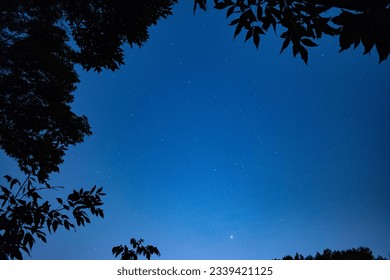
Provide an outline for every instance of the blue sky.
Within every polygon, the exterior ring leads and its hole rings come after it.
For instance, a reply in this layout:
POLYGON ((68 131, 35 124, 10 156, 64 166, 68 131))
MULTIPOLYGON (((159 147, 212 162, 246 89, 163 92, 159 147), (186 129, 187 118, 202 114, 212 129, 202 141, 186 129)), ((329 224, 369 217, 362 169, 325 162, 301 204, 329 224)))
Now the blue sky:
MULTIPOLYGON (((389 257, 390 252, 390 100, 389 61, 378 64, 377 53, 364 57, 362 48, 339 53, 337 39, 322 39, 319 47, 310 50, 308 67, 299 58, 293 59, 290 48, 280 55, 281 40, 271 32, 263 37, 258 51, 252 43, 244 43, 243 35, 233 40, 234 29, 228 26, 224 13, 211 9, 206 13, 199 10, 193 17, 191 1, 183 1, 174 8, 173 15, 150 30, 150 39, 142 48, 126 49, 126 66, 115 72, 105 71, 100 74, 79 71, 81 81, 75 94, 74 111, 87 116, 92 127, 93 135, 77 146, 69 149, 60 173, 52 175, 52 184, 66 186, 66 191, 47 195, 57 197, 80 187, 104 186, 105 193, 105 219, 92 218, 92 224, 73 232, 62 230, 49 237, 47 244, 37 243, 32 253, 32 259, 112 259, 111 247, 128 242, 131 237, 142 238, 159 248, 162 259, 272 259, 299 252, 305 255, 328 248, 334 250, 368 245, 376 254, 389 257)), ((1 153, 0 162, 4 174, 19 176, 16 163, 1 153)))

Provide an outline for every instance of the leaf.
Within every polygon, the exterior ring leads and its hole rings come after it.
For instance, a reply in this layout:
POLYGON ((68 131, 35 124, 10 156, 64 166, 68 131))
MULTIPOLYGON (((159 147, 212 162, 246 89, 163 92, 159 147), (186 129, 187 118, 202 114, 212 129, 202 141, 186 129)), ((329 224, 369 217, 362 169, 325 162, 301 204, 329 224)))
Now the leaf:
POLYGON ((79 195, 74 189, 72 193, 68 195, 68 200, 73 201, 74 201, 78 200, 79 196, 79 195))
POLYGON ((259 4, 257 7, 257 12, 256 10, 257 14, 257 19, 260 21, 262 17, 263 13, 263 9, 261 5, 259 4))
POLYGON ((266 17, 263 21, 262 28, 267 31, 271 24, 271 20, 270 22, 266 17))
POLYGON ((302 44, 309 47, 312 47, 319 46, 311 40, 306 38, 302 38, 304 39, 301 39, 302 44))
POLYGON ((231 6, 227 11, 226 14, 226 18, 227 18, 234 12, 235 8, 235 6, 231 6))
POLYGON ((263 34, 265 34, 263 30, 260 26, 254 26, 253 29, 254 29, 254 33, 263 34))
POLYGON ((248 30, 245 38, 245 42, 249 40, 252 36, 253 32, 253 29, 252 28, 248 30))
POLYGON ((238 37, 237 36, 241 31, 244 25, 240 22, 239 22, 236 27, 234 34, 234 38, 238 37))
POLYGON ((8 197, 11 193, 8 189, 2 186, 0 186, 4 194, 4 195, 8 197))
POLYGON ((335 24, 339 25, 343 25, 347 24, 352 21, 353 17, 357 15, 355 15, 353 14, 344 10, 343 9, 342 13, 337 16, 334 17, 330 20, 335 24))
POLYGON ((80 223, 80 218, 78 217, 74 217, 76 218, 76 222, 77 226, 80 226, 81 222, 80 223))
POLYGON ((23 246, 19 247, 24 251, 30 256, 31 256, 29 251, 27 247, 23 246))
POLYGON ((17 183, 18 183, 20 187, 20 183, 19 180, 18 180, 14 178, 14 179, 11 180, 10 184, 10 188, 12 191, 12 187, 17 183))
MULTIPOLYGON (((13 255, 16 259, 20 260, 24 260, 23 259, 21 252, 19 250, 15 250, 13 253, 13 255)), ((11 255, 12 257, 12 252, 11 255)))
POLYGON ((240 22, 240 18, 239 18, 232 20, 229 24, 230 26, 235 25, 240 22))
POLYGON ((293 44, 292 50, 293 52, 293 56, 296 57, 296 56, 299 52, 299 49, 297 45, 293 44))
POLYGON ((197 7, 198 5, 202 10, 206 11, 206 0, 194 0, 194 7, 193 9, 194 15, 197 7))
POLYGON ((28 244, 30 248, 31 251, 33 245, 35 241, 31 234, 30 233, 26 233, 26 234, 24 238, 24 239, 26 243, 26 245, 28 244))
POLYGON ((123 247, 121 246, 116 246, 112 248, 112 255, 113 253, 116 258, 120 253, 124 252, 123 251, 123 247))
POLYGON ((2 209, 7 201, 8 197, 4 195, 1 195, 0 198, 1 199, 3 200, 3 202, 1 207, 2 209))
POLYGON ((6 178, 7 182, 10 182, 12 179, 12 177, 8 175, 5 175, 4 178, 6 178))
POLYGON ((145 251, 144 254, 146 256, 147 260, 150 260, 151 256, 151 254, 147 251, 145 251))
POLYGON ((309 63, 308 62, 308 52, 306 48, 302 46, 300 46, 299 51, 302 59, 304 60, 305 64, 309 63))
POLYGON ((137 242, 135 238, 131 238, 130 240, 130 244, 134 247, 132 248, 136 248, 137 247, 139 243, 137 242))
MULTIPOLYGON (((325 34, 333 36, 340 33, 341 29, 342 28, 334 28, 327 24, 323 26, 322 25, 322 29, 321 31, 325 34)), ((318 33, 320 33, 316 36, 320 38, 321 36, 318 35, 322 33, 320 32, 318 32, 316 28, 316 32, 318 33)))
POLYGON ((282 45, 282 47, 280 53, 282 53, 287 47, 291 41, 291 38, 290 37, 286 37, 282 45))
POLYGON ((383 38, 378 38, 376 44, 377 54, 378 52, 379 58, 379 63, 384 62, 382 61, 386 60, 390 53, 390 36, 386 35, 388 36, 383 35, 383 38))
POLYGON ((40 231, 37 232, 37 237, 43 241, 45 243, 47 243, 46 236, 45 238, 45 233, 44 233, 40 231))
POLYGON ((104 218, 104 213, 102 209, 98 209, 98 212, 101 217, 104 218))
POLYGON ((259 32, 258 34, 257 32, 253 34, 253 41, 257 49, 258 49, 260 41, 260 37, 259 32))
POLYGON ((64 227, 67 228, 65 229, 69 231, 70 229, 68 220, 65 220, 64 223, 64 227))
POLYGON ((54 220, 52 224, 53 231, 56 232, 56 231, 58 227, 58 221, 56 220, 54 220))
POLYGON ((47 227, 49 231, 50 235, 51 233, 51 225, 52 223, 50 219, 47 219, 46 221, 47 227))
POLYGON ((63 204, 63 200, 60 198, 56 198, 56 199, 58 202, 59 203, 62 205, 63 204))
POLYGON ((342 51, 348 49, 355 41, 355 34, 353 30, 349 28, 344 28, 341 33, 339 37, 339 41, 341 49, 340 51, 342 51))
POLYGON ((220 10, 224 9, 228 6, 229 6, 227 3, 223 2, 218 2, 218 0, 216 0, 214 2, 215 4, 214 8, 220 10))
MULTIPOLYGON (((368 54, 371 51, 375 44, 375 34, 371 33, 368 29, 366 32, 362 32, 361 36, 361 40, 364 47, 364 54, 368 54)), ((355 48, 357 47, 355 41, 355 48)))

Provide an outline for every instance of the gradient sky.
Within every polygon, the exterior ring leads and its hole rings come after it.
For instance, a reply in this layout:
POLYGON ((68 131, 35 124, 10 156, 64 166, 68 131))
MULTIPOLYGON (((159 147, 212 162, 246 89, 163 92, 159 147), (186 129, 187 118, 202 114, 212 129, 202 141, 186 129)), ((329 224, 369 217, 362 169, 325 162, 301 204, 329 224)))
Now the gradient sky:
MULTIPOLYGON (((361 246, 370 247, 375 254, 390 258, 390 60, 378 65, 378 55, 373 51, 371 56, 362 56, 363 48, 340 53, 337 39, 322 39, 319 47, 310 50, 308 67, 301 59, 292 57, 291 47, 279 56, 282 41, 271 32, 263 37, 258 52, 252 43, 244 43, 244 35, 233 40, 234 29, 229 26, 224 13, 211 9, 206 13, 199 10, 193 17, 192 1, 183 1, 174 8, 173 15, 150 30, 150 40, 140 49, 126 50, 126 65, 116 72, 105 71, 100 74, 79 71, 81 81, 75 94, 74 111, 88 117, 94 134, 68 152, 60 174, 52 174, 52 185, 66 185, 66 192, 47 193, 54 197, 64 196, 74 188, 103 186, 105 191, 105 219, 93 218, 91 225, 69 232, 62 229, 48 237, 48 244, 37 242, 32 252, 32 259, 113 259, 111 247, 128 242, 131 237, 142 238, 159 248, 162 259, 272 259, 299 252, 305 255, 328 248, 338 250, 361 246)), ((20 177, 16 163, 1 152, 0 162, 2 173, 20 177)))

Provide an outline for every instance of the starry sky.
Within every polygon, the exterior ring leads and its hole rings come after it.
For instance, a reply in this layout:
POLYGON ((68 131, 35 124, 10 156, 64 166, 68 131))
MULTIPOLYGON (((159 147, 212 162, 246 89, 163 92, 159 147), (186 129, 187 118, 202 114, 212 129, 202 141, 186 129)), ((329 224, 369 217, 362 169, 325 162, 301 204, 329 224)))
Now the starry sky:
MULTIPOLYGON (((85 142, 69 149, 60 173, 51 175, 52 185, 64 185, 66 190, 45 194, 49 197, 65 197, 73 188, 103 186, 107 195, 104 199, 105 219, 93 218, 92 223, 74 232, 61 229, 49 237, 47 245, 37 242, 32 252, 31 259, 113 259, 111 247, 128 243, 131 237, 144 238, 146 243, 158 246, 162 259, 271 259, 298 252, 308 256, 326 248, 338 250, 367 245, 375 254, 390 258, 390 96, 390 61, 379 64, 377 53, 364 56, 362 47, 340 53, 337 38, 322 38, 319 47, 310 49, 308 66, 299 58, 293 58, 291 48, 279 55, 282 42, 271 30, 261 41, 259 50, 251 43, 245 43, 243 34, 233 40, 234 28, 229 27, 224 13, 210 8, 208 12, 198 11, 193 16, 192 1, 182 1, 173 9, 173 15, 150 29, 150 40, 141 48, 126 49, 126 65, 116 72, 88 73, 79 69, 80 83, 75 94, 74 111, 88 117, 93 133, 85 142)), ((20 176, 16 162, 0 153, 0 165, 4 175, 20 176)))

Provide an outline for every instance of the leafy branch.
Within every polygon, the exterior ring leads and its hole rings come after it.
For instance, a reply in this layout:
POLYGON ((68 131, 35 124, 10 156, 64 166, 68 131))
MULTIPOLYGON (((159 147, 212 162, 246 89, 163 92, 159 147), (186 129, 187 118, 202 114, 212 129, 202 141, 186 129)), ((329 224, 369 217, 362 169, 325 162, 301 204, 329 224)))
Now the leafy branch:
POLYGON ((152 255, 154 254, 160 257, 160 253, 156 246, 148 245, 144 246, 143 244, 144 240, 142 239, 137 240, 133 237, 130 241, 130 246, 131 244, 132 248, 131 250, 127 245, 122 245, 113 247, 112 249, 112 253, 113 253, 115 257, 117 257, 121 254, 121 260, 138 260, 139 256, 143 256, 148 260, 150 260, 152 255))
MULTIPOLYGON (((340 51, 348 49, 352 46, 356 48, 362 43, 364 50, 364 54, 369 54, 375 45, 379 58, 379 62, 385 61, 390 53, 390 0, 372 1, 344 1, 322 0, 214 0, 214 8, 220 10, 226 10, 226 18, 233 18, 229 25, 235 26, 234 39, 242 32, 246 32, 245 42, 252 39, 255 46, 259 48, 261 36, 266 34, 271 26, 276 34, 277 27, 282 29, 281 37, 283 41, 280 54, 291 44, 293 56, 299 55, 306 64, 308 63, 308 48, 319 46, 315 41, 321 39, 323 35, 339 36, 340 51), (329 16, 330 9, 337 9, 341 11, 338 16, 329 16)), ((206 0, 194 0, 194 12, 197 7, 206 10, 206 0)))
POLYGON ((58 228, 62 226, 67 230, 76 229, 74 222, 79 226, 84 225, 91 222, 87 212, 95 216, 104 218, 103 210, 100 207, 103 203, 100 197, 106 195, 102 192, 103 188, 94 187, 90 190, 75 190, 64 200, 60 198, 56 198, 59 205, 55 208, 47 201, 42 202, 42 198, 40 192, 46 190, 60 188, 59 187, 50 186, 46 181, 42 187, 35 187, 36 181, 30 174, 23 183, 16 179, 6 175, 5 177, 9 185, 8 187, 0 185, 1 190, 0 195, 0 259, 23 259, 23 252, 29 255, 37 239, 47 243, 46 234, 47 231, 51 234, 56 232, 58 228))

